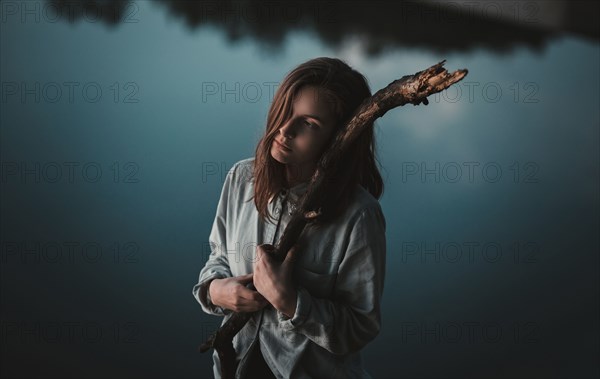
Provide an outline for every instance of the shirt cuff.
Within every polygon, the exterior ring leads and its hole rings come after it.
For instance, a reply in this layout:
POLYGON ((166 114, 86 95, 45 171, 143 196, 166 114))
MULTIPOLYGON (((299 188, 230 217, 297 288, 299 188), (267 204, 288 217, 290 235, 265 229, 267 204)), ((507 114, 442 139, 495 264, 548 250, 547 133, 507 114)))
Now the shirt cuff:
POLYGON ((222 316, 232 312, 229 309, 223 308, 212 303, 208 289, 209 289, 210 282, 214 279, 222 279, 223 277, 219 275, 214 275, 214 276, 207 278, 201 283, 197 284, 194 289, 194 291, 197 291, 197 297, 200 303, 206 312, 215 315, 222 316))
POLYGON ((281 312, 277 310, 277 316, 280 326, 285 330, 292 330, 297 327, 301 325, 307 318, 311 308, 311 296, 305 288, 301 287, 297 287, 297 294, 296 309, 294 314, 291 319, 281 312))

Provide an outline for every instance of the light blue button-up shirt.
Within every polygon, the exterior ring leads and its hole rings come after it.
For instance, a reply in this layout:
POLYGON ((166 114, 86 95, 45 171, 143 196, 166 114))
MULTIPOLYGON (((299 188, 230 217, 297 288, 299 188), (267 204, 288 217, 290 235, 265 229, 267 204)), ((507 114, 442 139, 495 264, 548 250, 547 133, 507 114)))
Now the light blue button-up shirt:
MULTIPOLYGON (((266 362, 277 378, 371 378, 363 367, 360 350, 378 335, 381 325, 381 300, 383 292, 386 256, 385 219, 378 201, 361 186, 357 185, 354 198, 350 206, 332 222, 319 229, 307 227, 302 234, 303 248, 294 264, 294 280, 298 293, 296 312, 290 319, 269 305, 255 314, 232 341, 240 363, 235 377, 244 378, 251 350, 259 344, 266 362)), ((226 177, 217 208, 216 215, 209 238, 211 253, 200 273, 198 282, 193 288, 193 294, 205 313, 224 316, 222 324, 234 313, 230 310, 215 306, 206 295, 211 279, 245 275, 252 272, 257 246, 265 243, 276 244, 291 219, 290 204, 298 201, 308 187, 308 181, 281 192, 269 204, 269 210, 280 222, 279 228, 269 220, 261 221, 254 202, 253 169, 254 157, 236 162, 226 177)), ((213 370, 216 378, 220 378, 220 362, 217 353, 213 351, 213 370)))

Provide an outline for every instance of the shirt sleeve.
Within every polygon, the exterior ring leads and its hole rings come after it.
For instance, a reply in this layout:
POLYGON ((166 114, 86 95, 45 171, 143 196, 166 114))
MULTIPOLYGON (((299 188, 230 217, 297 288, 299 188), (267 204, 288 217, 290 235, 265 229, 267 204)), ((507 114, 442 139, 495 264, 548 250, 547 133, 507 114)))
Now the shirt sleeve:
POLYGON ((381 323, 381 300, 384 285, 386 256, 385 219, 378 203, 377 206, 364 209, 353 226, 347 251, 338 269, 333 299, 328 299, 313 297, 306 288, 297 285, 297 302, 295 314, 290 318, 278 311, 277 316, 281 327, 286 330, 302 333, 315 343, 334 354, 346 354, 360 350, 379 334, 381 323))
POLYGON ((192 293, 195 298, 200 304, 203 311, 209 314, 222 316, 231 313, 232 311, 221 307, 215 306, 211 301, 208 292, 208 288, 212 280, 218 278, 226 278, 232 276, 230 269, 227 253, 226 227, 227 223, 228 208, 234 189, 236 164, 228 173, 223 186, 217 208, 215 217, 209 237, 209 243, 211 251, 208 259, 200 273, 198 282, 193 288, 192 293))

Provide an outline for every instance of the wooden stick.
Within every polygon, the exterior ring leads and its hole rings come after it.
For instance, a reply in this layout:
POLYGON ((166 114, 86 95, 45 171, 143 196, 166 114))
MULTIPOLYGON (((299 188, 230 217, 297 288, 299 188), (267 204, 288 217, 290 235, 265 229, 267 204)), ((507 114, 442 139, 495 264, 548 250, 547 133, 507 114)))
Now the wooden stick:
MULTIPOLYGON (((361 103, 346 126, 340 130, 333 141, 331 146, 322 156, 312 177, 307 190, 300 201, 300 205, 293 214, 279 242, 274 250, 270 252, 276 260, 282 262, 291 248, 296 244, 306 225, 316 221, 321 217, 324 198, 323 194, 328 193, 328 186, 335 185, 332 179, 338 171, 337 163, 341 161, 341 157, 348 152, 356 138, 360 135, 364 128, 391 109, 410 103, 414 105, 428 104, 427 97, 435 93, 440 92, 467 76, 468 70, 464 69, 449 73, 443 66, 445 60, 413 75, 408 75, 394 81, 361 103)), ((221 366, 221 374, 224 379, 234 379, 237 368, 236 357, 232 339, 244 326, 253 313, 233 313, 228 321, 221 327, 203 344, 199 347, 199 351, 206 352, 212 347, 216 349, 219 355, 221 366)), ((254 289, 252 285, 248 286, 254 289)))

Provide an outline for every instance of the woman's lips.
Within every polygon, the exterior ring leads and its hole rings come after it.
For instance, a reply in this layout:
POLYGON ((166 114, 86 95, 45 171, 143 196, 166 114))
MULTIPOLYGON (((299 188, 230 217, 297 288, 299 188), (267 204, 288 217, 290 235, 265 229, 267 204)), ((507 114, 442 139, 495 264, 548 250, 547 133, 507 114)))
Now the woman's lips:
POLYGON ((276 140, 274 140, 274 141, 279 148, 285 151, 292 151, 292 150, 284 146, 276 140))

